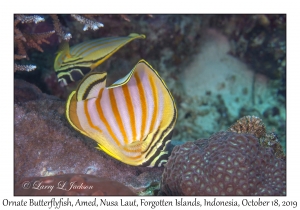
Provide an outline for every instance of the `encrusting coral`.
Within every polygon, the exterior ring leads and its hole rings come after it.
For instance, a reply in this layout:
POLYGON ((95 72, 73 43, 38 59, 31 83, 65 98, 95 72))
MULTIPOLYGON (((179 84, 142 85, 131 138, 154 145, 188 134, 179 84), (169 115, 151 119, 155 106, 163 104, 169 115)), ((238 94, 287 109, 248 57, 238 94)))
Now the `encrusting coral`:
POLYGON ((276 157, 284 159, 285 157, 282 147, 275 133, 266 133, 266 129, 264 124, 260 118, 255 116, 244 116, 231 126, 229 127, 228 131, 239 133, 251 134, 255 136, 259 139, 261 145, 265 147, 270 147, 274 152, 276 156, 276 157))
POLYGON ((255 116, 246 116, 241 118, 228 129, 229 131, 239 133, 247 133, 252 134, 258 138, 264 137, 266 133, 266 129, 261 119, 255 116))
POLYGON ((286 195, 286 161, 276 157, 273 151, 262 146, 257 138, 251 134, 242 134, 231 132, 220 132, 213 135, 208 139, 201 139, 193 142, 189 142, 174 148, 165 167, 162 177, 160 195, 254 195, 286 195))
POLYGON ((276 134, 272 132, 273 133, 267 133, 261 140, 262 147, 263 146, 267 148, 271 148, 276 156, 277 157, 283 159, 287 158, 286 157, 284 152, 283 151, 282 145, 280 143, 276 134))

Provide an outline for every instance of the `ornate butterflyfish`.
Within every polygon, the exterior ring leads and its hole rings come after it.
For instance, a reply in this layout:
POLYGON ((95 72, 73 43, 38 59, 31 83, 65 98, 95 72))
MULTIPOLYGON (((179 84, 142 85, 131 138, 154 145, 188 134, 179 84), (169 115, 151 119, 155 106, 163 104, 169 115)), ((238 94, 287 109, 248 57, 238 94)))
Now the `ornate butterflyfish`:
POLYGON ((54 69, 57 75, 58 81, 63 83, 65 86, 71 82, 78 81, 84 77, 88 73, 94 69, 106 60, 113 54, 122 47, 126 44, 130 42, 135 39, 144 39, 146 35, 133 33, 128 36, 124 37, 113 37, 101 38, 93 40, 86 41, 71 47, 70 48, 68 42, 62 43, 57 53, 54 63, 54 69))
POLYGON ((108 87, 106 87, 107 72, 92 72, 85 76, 79 84, 76 90, 69 95, 66 106, 66 116, 70 124, 78 131, 94 140, 98 143, 98 148, 114 158, 124 163, 135 166, 146 166, 151 167, 164 165, 168 157, 168 150, 167 146, 171 140, 171 134, 177 118, 177 109, 173 98, 165 83, 156 71, 145 60, 140 60, 128 74, 108 87))

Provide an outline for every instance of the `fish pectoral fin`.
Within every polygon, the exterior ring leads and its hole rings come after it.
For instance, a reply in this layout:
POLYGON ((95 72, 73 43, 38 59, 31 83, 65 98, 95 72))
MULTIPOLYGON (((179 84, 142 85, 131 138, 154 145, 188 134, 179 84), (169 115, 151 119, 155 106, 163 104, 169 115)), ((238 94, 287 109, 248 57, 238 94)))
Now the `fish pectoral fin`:
POLYGON ((129 144, 125 144, 127 145, 123 146, 123 149, 129 152, 138 152, 142 153, 146 151, 149 147, 150 143, 151 145, 151 140, 152 139, 148 138, 148 134, 144 139, 143 137, 143 141, 135 141, 129 144))
POLYGON ((123 148, 125 151, 130 152, 141 152, 143 147, 143 143, 145 142, 139 141, 135 141, 129 144, 124 145, 123 148))

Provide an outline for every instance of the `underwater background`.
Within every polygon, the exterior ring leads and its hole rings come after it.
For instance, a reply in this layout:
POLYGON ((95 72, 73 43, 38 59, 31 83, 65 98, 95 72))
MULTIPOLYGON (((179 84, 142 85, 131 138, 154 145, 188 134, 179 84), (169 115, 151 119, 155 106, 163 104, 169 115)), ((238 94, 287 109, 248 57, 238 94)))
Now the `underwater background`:
MULTIPOLYGON (((272 133, 280 144, 284 153, 286 152, 286 14, 254 15, 183 15, 165 15, 161 14, 147 15, 113 15, 103 14, 84 17, 104 25, 96 30, 90 29, 84 31, 84 24, 68 14, 57 15, 57 22, 49 15, 38 15, 45 19, 39 22, 25 22, 16 14, 14 18, 15 26, 15 65, 35 65, 36 69, 28 72, 19 70, 14 72, 15 84, 15 184, 28 177, 41 177, 66 174, 90 174, 98 177, 107 177, 122 183, 139 195, 157 194, 163 169, 159 168, 148 169, 141 167, 136 168, 119 163, 107 156, 101 158, 108 162, 99 163, 99 151, 94 150, 93 142, 79 135, 68 124, 64 115, 65 103, 70 93, 77 87, 78 81, 65 86, 58 82, 54 67, 54 61, 61 42, 61 35, 53 31, 56 24, 60 23, 60 27, 63 32, 72 34, 69 42, 70 46, 89 40, 103 37, 126 36, 132 33, 144 34, 147 38, 134 40, 120 49, 93 71, 107 71, 107 86, 128 74, 140 59, 145 59, 159 74, 166 84, 174 98, 177 107, 178 115, 171 141, 172 145, 180 145, 201 139, 207 139, 219 131, 225 131, 238 120, 245 116, 257 116, 262 121, 268 133, 272 133), (26 40, 20 40, 17 36, 19 32, 28 35, 26 40), (45 36, 32 35, 49 32, 45 36), (102 169, 110 165, 105 173, 102 169), (25 53, 26 57, 19 57, 25 53)), ((175 191, 165 186, 170 184, 165 184, 161 194, 188 195, 189 190, 175 191)), ((269 193, 273 195, 282 195, 281 188, 269 193)), ((207 195, 220 194, 220 191, 214 193, 206 192, 207 195)), ((248 190, 245 194, 252 195, 256 194, 248 190)), ((226 194, 236 195, 238 191, 230 192, 226 194)), ((285 174, 280 176, 285 180, 285 174)), ((15 192, 19 192, 16 186, 15 192)))

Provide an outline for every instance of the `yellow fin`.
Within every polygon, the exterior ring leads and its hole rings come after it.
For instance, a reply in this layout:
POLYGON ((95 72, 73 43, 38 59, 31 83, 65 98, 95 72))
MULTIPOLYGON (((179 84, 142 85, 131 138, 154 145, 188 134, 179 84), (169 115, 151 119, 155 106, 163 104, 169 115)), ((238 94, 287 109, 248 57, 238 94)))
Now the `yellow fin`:
POLYGON ((105 147, 100 144, 97 145, 99 146, 95 148, 106 153, 112 157, 120 161, 122 161, 120 157, 114 153, 110 151, 105 147))
POLYGON ((142 34, 132 33, 127 36, 123 37, 105 37, 97 39, 89 40, 70 47, 68 42, 62 42, 57 53, 54 63, 54 69, 56 73, 59 80, 63 80, 67 84, 82 79, 84 75, 95 69, 98 66, 105 61, 121 48, 128 43, 136 39, 144 39, 147 37, 142 34))
POLYGON ((58 54, 61 52, 65 52, 69 57, 70 55, 70 50, 69 43, 66 41, 62 41, 62 42, 59 46, 59 48, 57 52, 55 53, 58 54))
POLYGON ((142 39, 145 39, 147 37, 143 34, 131 33, 127 36, 133 38, 138 37, 142 39))
POLYGON ((71 57, 70 52, 69 43, 67 41, 63 41, 60 45, 58 51, 55 53, 57 54, 54 62, 54 69, 56 70, 60 68, 64 59, 67 57, 69 58, 71 57))
POLYGON ((66 105, 66 117, 68 121, 72 126, 74 128, 81 133, 85 135, 89 135, 86 133, 85 133, 80 124, 78 117, 76 113, 77 105, 75 97, 76 93, 74 90, 69 96, 66 105))
POLYGON ((106 77, 107 73, 105 72, 100 72, 102 73, 96 72, 92 72, 87 75, 86 75, 85 79, 80 82, 77 88, 76 93, 76 97, 77 101, 81 101, 92 98, 96 98, 98 95, 99 91, 103 88, 105 88, 106 82, 106 77))

